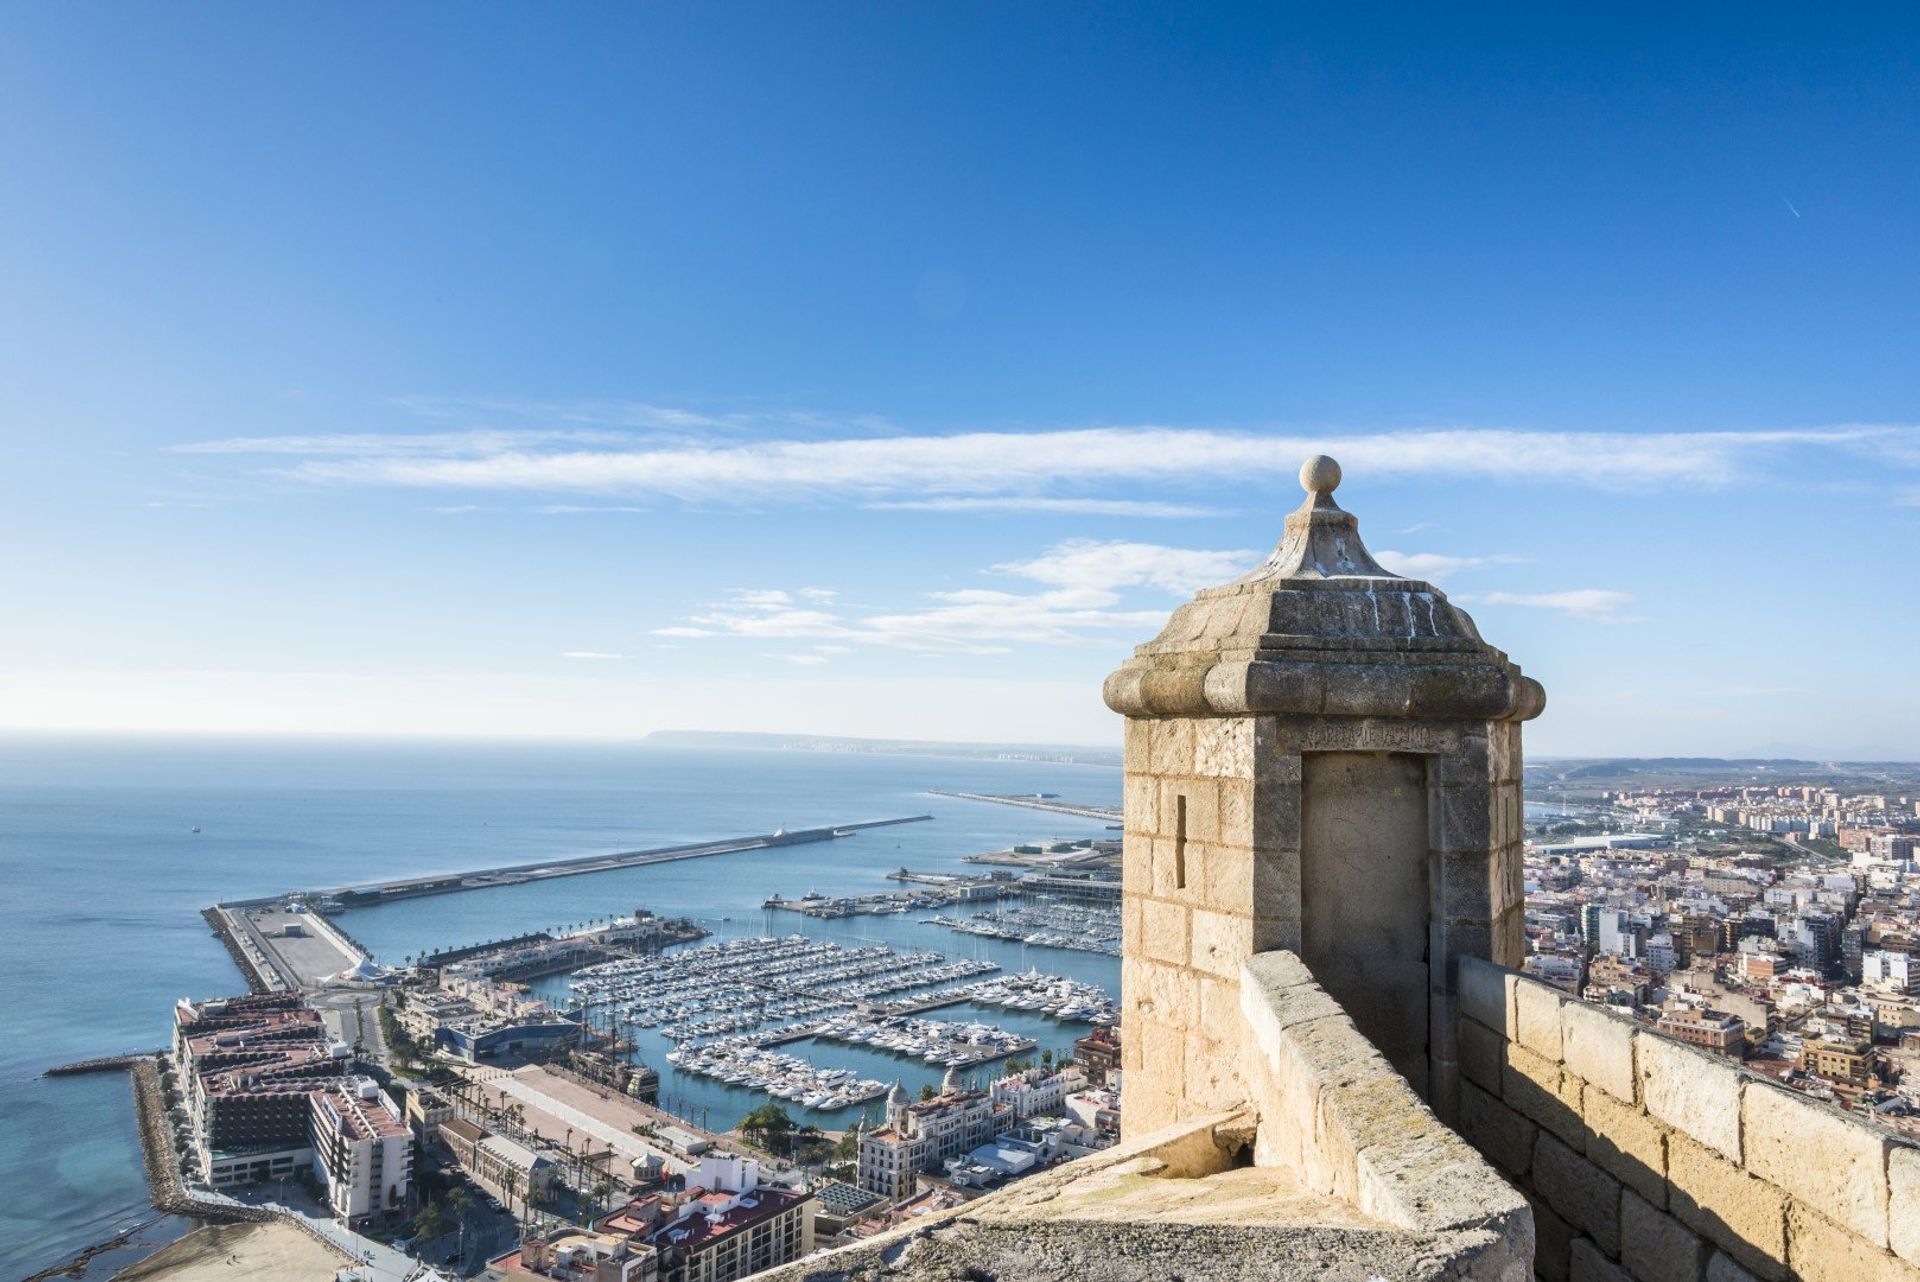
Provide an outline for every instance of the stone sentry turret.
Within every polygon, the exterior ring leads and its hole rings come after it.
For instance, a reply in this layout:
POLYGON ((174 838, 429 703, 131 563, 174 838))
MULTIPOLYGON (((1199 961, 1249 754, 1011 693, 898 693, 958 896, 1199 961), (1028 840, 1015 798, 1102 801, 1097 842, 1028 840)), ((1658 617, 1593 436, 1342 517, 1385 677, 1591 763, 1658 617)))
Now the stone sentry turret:
POLYGON ((1333 501, 1342 473, 1334 459, 1317 455, 1299 473, 1308 498, 1286 518, 1284 536, 1268 560, 1238 581, 1201 591, 1105 682, 1105 702, 1126 719, 1123 1018, 1127 1134, 1136 1135, 1246 1099, 1237 1037, 1241 967, 1251 955, 1279 948, 1297 952, 1329 994, 1443 1118, 1452 1118, 1457 1087, 1453 958, 1472 955, 1517 968, 1523 959, 1521 724, 1543 710, 1544 690, 1480 637, 1471 619, 1432 584, 1391 575, 1363 547, 1356 520, 1333 501))

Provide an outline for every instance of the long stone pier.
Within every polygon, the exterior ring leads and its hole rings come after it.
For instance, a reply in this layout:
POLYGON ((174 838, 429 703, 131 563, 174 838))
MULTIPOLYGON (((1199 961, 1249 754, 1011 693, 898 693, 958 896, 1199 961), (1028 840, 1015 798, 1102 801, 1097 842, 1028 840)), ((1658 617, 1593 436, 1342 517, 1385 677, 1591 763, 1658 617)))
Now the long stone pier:
POLYGON ((985 794, 938 788, 926 790, 932 795, 1024 808, 1110 822, 1119 822, 1123 816, 1118 806, 1103 806, 1072 803, 1049 798, 1024 796, 1017 794, 985 794))
MULTIPOLYGON (((855 822, 698 843, 508 865, 476 870, 353 884, 302 892, 313 901, 351 908, 409 898, 514 884, 686 859, 826 841, 870 829, 931 820, 930 813, 908 816, 855 822)), ((234 901, 221 905, 226 908, 248 908, 280 902, 289 897, 283 894, 254 900, 234 901)))

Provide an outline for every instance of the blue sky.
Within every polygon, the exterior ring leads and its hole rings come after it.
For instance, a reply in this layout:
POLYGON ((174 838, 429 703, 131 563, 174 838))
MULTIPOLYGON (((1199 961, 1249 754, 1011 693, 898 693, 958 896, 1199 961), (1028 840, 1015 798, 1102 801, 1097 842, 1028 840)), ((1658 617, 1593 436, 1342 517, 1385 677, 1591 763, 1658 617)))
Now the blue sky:
POLYGON ((0 55, 0 601, 0 726, 622 736, 668 726, 1101 743, 1117 737, 1098 682, 1190 589, 1235 576, 1277 538, 1305 452, 1334 452, 1370 546, 1446 587, 1550 692, 1531 752, 1920 755, 1913 551, 1920 542, 1920 54, 1913 11, 1409 6, 713 5, 690 6, 12 6, 0 55))

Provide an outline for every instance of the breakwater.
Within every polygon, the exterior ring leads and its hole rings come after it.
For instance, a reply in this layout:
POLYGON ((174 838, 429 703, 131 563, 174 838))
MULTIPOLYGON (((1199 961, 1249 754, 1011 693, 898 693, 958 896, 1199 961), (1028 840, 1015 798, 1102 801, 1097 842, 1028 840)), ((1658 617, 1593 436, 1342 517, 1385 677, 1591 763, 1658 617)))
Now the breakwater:
MULTIPOLYGON (((686 859, 829 841, 871 829, 932 820, 930 813, 856 822, 704 842, 501 866, 465 872, 357 883, 301 892, 322 908, 350 908, 459 891, 509 885, 686 859)), ((287 895, 224 903, 226 909, 264 906, 286 899, 287 895)))
POLYGON ((1049 797, 1014 794, 989 794, 937 788, 926 790, 932 795, 1025 808, 1117 823, 1123 819, 1120 807, 1087 805, 1065 802, 1049 797))
POLYGON ((151 1059, 164 1055, 166 1050, 157 1048, 118 1055, 98 1057, 60 1065, 46 1069, 41 1076, 48 1077, 72 1076, 103 1072, 120 1072, 129 1070, 137 1060, 151 1059))
POLYGON ((262 965, 242 943, 227 913, 219 906, 202 909, 202 917, 226 949, 253 994, 261 994, 274 991, 281 986, 277 976, 269 977, 272 971, 262 965))
POLYGON ((152 1205, 158 1210, 208 1221, 263 1221, 275 1218, 278 1213, 262 1208, 202 1200, 189 1193, 182 1179, 171 1128, 163 1081, 157 1058, 141 1057, 128 1064, 133 1085, 137 1126, 152 1205))

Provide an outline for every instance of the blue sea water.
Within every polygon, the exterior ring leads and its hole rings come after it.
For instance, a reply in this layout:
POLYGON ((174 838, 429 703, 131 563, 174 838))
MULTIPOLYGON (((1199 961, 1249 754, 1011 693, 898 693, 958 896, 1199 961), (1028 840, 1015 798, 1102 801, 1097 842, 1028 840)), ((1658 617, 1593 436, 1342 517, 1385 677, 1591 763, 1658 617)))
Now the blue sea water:
MULTIPOLYGON (((413 900, 345 914, 341 922, 382 959, 645 907, 701 920, 720 937, 773 931, 924 948, 1076 976, 1118 988, 1114 958, 960 936, 907 915, 822 922, 760 908, 767 894, 842 893, 890 888, 888 869, 957 869, 963 856, 1038 837, 1100 835, 1101 823, 927 794, 933 786, 994 793, 1048 791, 1079 802, 1118 804, 1118 769, 1033 762, 748 750, 708 751, 574 743, 503 744, 31 736, 0 740, 0 1001, 9 1035, 0 1040, 0 1258, 14 1277, 60 1262, 118 1229, 150 1218, 124 1078, 42 1079, 51 1064, 165 1043, 173 1000, 241 990, 237 972, 198 914, 216 900, 372 879, 918 813, 935 819, 838 840, 413 900)), ((682 1114, 728 1125, 763 1097, 670 1072, 650 1034, 641 1044, 682 1114)), ((914 1085, 935 1079, 934 1069, 863 1048, 801 1046, 807 1057, 914 1085)), ((1063 1047, 1080 1029, 1008 1011, 961 1007, 944 1015, 984 1018, 1063 1047)))

